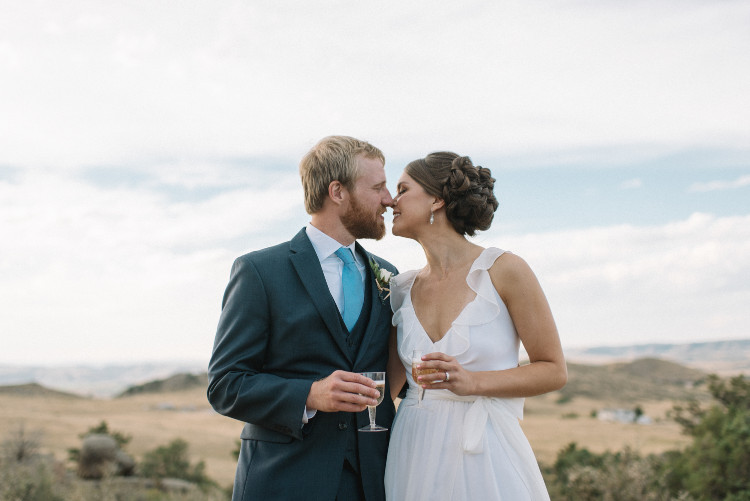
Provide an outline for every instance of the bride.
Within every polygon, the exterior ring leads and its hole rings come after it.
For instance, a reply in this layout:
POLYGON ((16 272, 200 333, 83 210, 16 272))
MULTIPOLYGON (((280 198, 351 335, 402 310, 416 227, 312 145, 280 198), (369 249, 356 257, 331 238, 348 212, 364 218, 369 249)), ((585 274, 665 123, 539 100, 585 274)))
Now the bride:
POLYGON ((391 280, 391 300, 395 330, 388 369, 393 398, 407 379, 410 386, 394 421, 385 475, 386 496, 392 501, 415 500, 537 500, 549 499, 536 459, 518 423, 523 411, 523 398, 557 390, 566 384, 567 372, 558 333, 546 298, 533 272, 521 257, 497 248, 482 248, 465 238, 490 227, 498 203, 493 193, 494 182, 489 169, 474 166, 469 158, 439 151, 407 165, 399 181, 393 208, 393 234, 416 240, 424 248, 427 264, 421 269, 402 273, 391 280), (523 343, 531 363, 519 366, 519 341, 523 343), (414 349, 424 354, 421 359, 411 360, 414 349), (412 368, 421 371, 416 382, 412 376, 412 368))

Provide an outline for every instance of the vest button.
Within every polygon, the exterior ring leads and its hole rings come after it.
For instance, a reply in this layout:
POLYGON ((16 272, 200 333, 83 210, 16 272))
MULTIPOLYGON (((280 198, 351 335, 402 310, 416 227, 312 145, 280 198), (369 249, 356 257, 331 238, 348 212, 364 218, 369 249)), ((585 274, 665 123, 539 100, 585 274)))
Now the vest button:
POLYGON ((348 429, 348 425, 345 423, 339 423, 338 426, 339 430, 341 430, 343 431, 348 429))

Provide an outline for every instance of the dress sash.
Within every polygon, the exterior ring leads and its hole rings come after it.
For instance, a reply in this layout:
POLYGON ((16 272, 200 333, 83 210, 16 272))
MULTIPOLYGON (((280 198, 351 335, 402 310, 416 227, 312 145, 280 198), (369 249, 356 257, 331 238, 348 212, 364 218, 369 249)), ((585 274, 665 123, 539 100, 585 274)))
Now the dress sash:
MULTIPOLYGON (((490 419, 497 433, 501 433, 508 437, 515 435, 513 424, 517 424, 517 420, 523 419, 524 398, 497 398, 473 396, 460 396, 448 391, 432 390, 425 391, 424 400, 445 400, 472 403, 466 413, 462 429, 462 446, 465 452, 471 454, 477 454, 483 452, 483 441, 487 420, 490 419)), ((410 387, 407 391, 407 398, 417 398, 417 390, 410 387)), ((511 441, 511 445, 517 445, 511 441)))

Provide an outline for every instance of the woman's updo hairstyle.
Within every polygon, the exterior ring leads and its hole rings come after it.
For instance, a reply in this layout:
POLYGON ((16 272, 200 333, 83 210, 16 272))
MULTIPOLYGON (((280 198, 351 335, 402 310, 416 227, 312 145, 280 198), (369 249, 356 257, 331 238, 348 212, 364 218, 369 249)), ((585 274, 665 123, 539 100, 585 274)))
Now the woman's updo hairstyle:
POLYGON ((489 229, 499 204, 493 193, 495 179, 491 175, 491 170, 478 166, 474 166, 470 158, 450 152, 436 152, 428 155, 423 159, 416 160, 406 165, 405 172, 419 184, 429 195, 444 199, 447 219, 459 234, 473 236, 477 230, 483 231, 489 229))

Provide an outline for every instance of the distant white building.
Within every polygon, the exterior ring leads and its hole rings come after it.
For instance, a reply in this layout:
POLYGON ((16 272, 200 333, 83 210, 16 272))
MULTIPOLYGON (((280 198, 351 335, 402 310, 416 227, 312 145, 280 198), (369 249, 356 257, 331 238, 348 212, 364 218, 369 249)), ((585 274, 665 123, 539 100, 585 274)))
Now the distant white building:
POLYGON ((626 409, 603 409, 597 412, 597 418, 602 421, 628 423, 634 423, 646 425, 652 424, 653 420, 648 416, 644 414, 641 415, 636 418, 636 413, 634 410, 626 409))

